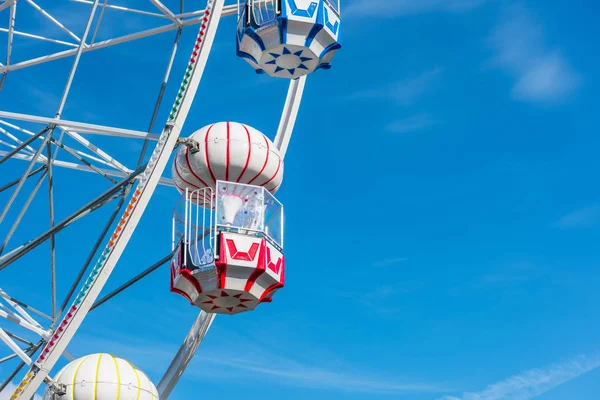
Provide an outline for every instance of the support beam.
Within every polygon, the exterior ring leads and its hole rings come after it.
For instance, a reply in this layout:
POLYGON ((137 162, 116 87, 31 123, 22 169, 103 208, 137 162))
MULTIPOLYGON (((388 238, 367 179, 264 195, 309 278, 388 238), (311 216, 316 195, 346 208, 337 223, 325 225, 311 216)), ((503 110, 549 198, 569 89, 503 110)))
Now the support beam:
POLYGON ((26 318, 32 323, 37 326, 41 327, 41 325, 34 320, 25 310, 28 310, 50 321, 53 319, 44 313, 24 303, 19 300, 12 297, 5 292, 0 288, 0 297, 2 297, 16 310, 25 318, 26 318))
POLYGON ((172 258, 173 253, 171 253, 150 267, 134 277, 121 286, 94 303, 90 310, 91 311, 98 307, 122 292, 133 285, 165 264, 172 258))
MULTIPOLYGON (((22 360, 20 363, 15 369, 7 378, 5 381, 0 384, 0 392, 2 392, 19 372, 24 366, 25 364, 22 360)), ((31 357, 43 344, 44 343, 41 339, 35 346, 26 351, 27 355, 31 357)))
MULTIPOLYGON (((86 42, 93 21, 94 15, 98 5, 99 0, 95 0, 89 15, 82 39, 81 39, 75 55, 75 59, 74 60, 60 101, 57 112, 56 111, 55 119, 59 119, 62 114, 63 109, 65 105, 75 73, 77 69, 82 52, 83 48, 86 47, 85 40, 86 42)), ((33 0, 26 0, 30 2, 33 0)))
MULTIPOLYGON (((48 187, 49 211, 49 223, 51 229, 54 225, 54 213, 53 176, 52 159, 53 161, 52 149, 49 142, 47 145, 47 162, 46 169, 47 167, 48 187)), ((51 278, 51 288, 52 310, 52 318, 56 321, 56 276, 55 253, 55 237, 53 233, 50 238, 50 256, 51 278)))
POLYGON ((6 58, 5 64, 4 71, 0 80, 0 92, 3 87, 7 77, 8 71, 7 69, 10 65, 12 48, 13 36, 15 22, 16 16, 16 2, 12 2, 10 6, 9 17, 8 36, 8 40, 6 58))
POLYGON ((8 35, 8 42, 6 58, 5 65, 8 66, 10 65, 12 46, 16 16, 16 2, 13 2, 10 7, 9 18, 9 22, 7 31, 8 35))
POLYGON ((46 128, 28 139, 27 141, 23 142, 5 155, 0 159, 0 165, 22 150, 28 147, 28 145, 40 137, 50 129, 46 128))
POLYGON ((64 132, 69 136, 103 159, 111 165, 116 168, 127 174, 131 173, 133 171, 126 167, 101 149, 96 146, 87 139, 73 130, 65 130, 64 132))
POLYGON ((4 111, 0 111, 0 118, 24 121, 49 125, 55 125, 64 130, 74 130, 82 133, 99 134, 109 136, 116 136, 141 139, 158 140, 158 134, 149 134, 145 132, 125 129, 71 121, 63 120, 46 117, 35 116, 27 114, 16 113, 4 111))
MULTIPOLYGON (((9 132, 1 127, 0 128, 0 133, 2 133, 19 145, 23 143, 20 139, 13 135, 9 132)), ((32 132, 28 131, 21 128, 16 127, 19 131, 25 132, 29 135, 31 136, 35 136, 36 135, 32 132)), ((26 150, 32 154, 35 153, 35 149, 34 149, 30 146, 26 146, 26 150)), ((4 121, 0 120, 0 123, 9 126, 15 127, 15 126, 4 121)), ((43 160, 44 159, 46 158, 42 156, 43 160)))
POLYGON ((17 355, 13 353, 14 354, 1 358, 0 359, 0 364, 4 363, 5 362, 9 361, 17 357, 17 355))
MULTIPOLYGON (((175 24, 171 24, 155 28, 132 34, 110 39, 90 45, 84 48, 83 53, 87 52, 147 37, 178 29, 180 27, 175 24)), ((25 61, 0 68, 0 73, 10 71, 16 70, 43 63, 75 55, 76 49, 67 50, 25 61)), ((202 23, 204 10, 201 10, 200 16, 182 21, 182 27, 190 26, 202 23)), ((237 5, 232 5, 224 8, 223 16, 237 15, 237 5)))
POLYGON ((16 3, 16 0, 6 0, 1 4, 0 5, 0 11, 1 11, 11 6, 15 3, 16 3))
POLYGON ((54 144, 60 148, 64 149, 64 150, 84 164, 89 168, 96 172, 107 179, 112 183, 116 184, 118 182, 108 175, 103 173, 100 169, 94 166, 89 162, 81 157, 74 151, 68 147, 64 145, 59 141, 52 139, 51 140, 54 144))
MULTIPOLYGON (((167 15, 140 10, 130 8, 116 5, 106 4, 105 8, 109 9, 113 9, 128 12, 157 17, 168 19, 167 15)), ((93 5, 93 1, 89 0, 70 0, 74 2, 93 5)))
MULTIPOLYGON (((223 11, 221 17, 223 17, 235 15, 237 16, 238 12, 238 7, 237 3, 232 5, 224 6, 223 11)), ((174 16, 180 19, 190 17, 197 16, 203 14, 205 10, 198 10, 190 12, 178 14, 174 16)))
POLYGON ((33 157, 20 180, 13 194, 9 199, 0 217, 0 223, 3 221, 15 200, 33 167, 35 163, 34 160, 36 160, 40 154, 43 149, 51 138, 51 134, 48 134, 43 140, 41 146, 33 157))
POLYGON ((38 5, 32 0, 24 0, 26 1, 46 18, 49 20, 70 36, 78 42, 81 42, 81 39, 79 37, 69 30, 57 20, 47 12, 38 5))
POLYGON ((19 388, 23 390, 14 394, 15 398, 25 400, 33 396, 56 363, 81 325, 113 271, 138 225, 158 184, 159 179, 166 167, 180 134, 199 86, 213 44, 225 0, 208 0, 209 11, 207 14, 206 29, 202 31, 203 41, 199 42, 199 49, 196 56, 192 58, 188 69, 192 75, 186 81, 186 87, 171 116, 165 125, 158 144, 157 144, 134 196, 123 215, 122 221, 107 245, 90 275, 89 285, 80 292, 71 309, 70 315, 66 316, 64 327, 53 343, 44 348, 44 354, 36 359, 36 365, 21 382, 19 388))
POLYGON ((176 18, 174 14, 164 5, 158 0, 150 0, 150 2, 174 23, 179 27, 182 27, 182 24, 180 20, 176 18))
POLYGON ((34 343, 30 342, 30 341, 19 336, 9 331, 5 331, 7 335, 13 339, 14 339, 29 346, 29 347, 34 346, 34 343))
MULTIPOLYGON (((33 332, 37 334, 41 337, 48 337, 49 333, 44 330, 33 325, 26 321, 22 318, 16 314, 11 312, 4 309, 5 310, 0 309, 0 317, 11 321, 20 326, 33 332)), ((3 308, 5 307, 0 307, 3 308)))
MULTIPOLYGON (((85 165, 69 162, 56 160, 52 160, 52 166, 86 172, 97 173, 95 170, 90 168, 85 165)), ((123 172, 104 169, 100 168, 95 168, 104 174, 112 177, 125 178, 130 175, 123 172)), ((176 187, 172 179, 163 177, 159 180, 159 184, 163 186, 176 187)), ((19 160, 30 161, 32 156, 20 154, 16 154, 11 158, 19 160)), ((0 187, 0 192, 13 186, 17 183, 10 183, 1 188, 0 187)), ((38 158, 35 163, 45 163, 47 162, 38 158)), ((0 156, 7 154, 7 152, 0 150, 0 156)), ((31 177, 32 173, 29 174, 31 177)))
POLYGON ((0 297, 2 297, 20 316, 31 324, 41 329, 43 327, 39 323, 32 318, 20 305, 18 301, 14 299, 1 289, 0 290, 0 297))
POLYGON ((177 384, 182 374, 193 357, 211 325, 215 317, 215 314, 209 314, 202 311, 198 316, 194 324, 188 333, 181 346, 157 386, 158 393, 161 400, 167 400, 173 390, 177 384))
POLYGON ((0 247, 0 253, 1 255, 4 251, 26 212, 31 204, 45 178, 48 173, 43 173, 39 178, 34 187, 31 191, 26 201, 22 207, 13 224, 7 233, 0 247))
POLYGON ((97 21, 95 29, 91 39, 90 44, 94 43, 98 32, 102 22, 106 8, 108 0, 103 0, 103 2, 98 20, 97 21))
MULTIPOLYGON (((48 42, 65 45, 71 47, 76 47, 79 45, 69 42, 67 42, 38 35, 28 33, 14 30, 11 32, 16 36, 21 36, 33 39, 35 39, 48 42)), ((5 28, 0 28, 0 32, 9 32, 9 30, 5 28)))
MULTIPOLYGON (((0 188, 0 193, 18 184, 21 178, 17 178, 11 182, 1 187, 0 188)), ((43 170, 45 170, 45 166, 42 166, 32 171, 27 175, 27 179, 43 170)), ((0 151, 0 157, 2 153, 0 151)))
MULTIPOLYGON (((183 28, 179 28, 176 35, 171 51, 168 64, 161 85, 150 121, 149 126, 147 131, 150 132, 154 129, 154 125, 159 112, 170 75, 177 51, 183 28)), ((144 140, 144 141, 138 160, 136 167, 137 169, 143 163, 149 142, 148 140, 144 140)))
POLYGON ((51 235, 55 234, 79 219, 95 210, 103 205, 107 202, 112 200, 112 197, 118 193, 126 186, 132 183, 137 176, 144 172, 145 165, 137 170, 124 180, 111 188, 95 199, 90 202, 50 229, 36 238, 26 243, 17 249, 0 257, 0 271, 18 259, 47 240, 51 235))
POLYGON ((286 100, 280 122, 274 142, 275 146, 277 147, 282 158, 284 159, 295 124, 299 109, 306 81, 306 76, 303 77, 293 80, 290 83, 286 100))
MULTIPOLYGON (((124 203, 126 192, 123 192, 119 201, 113 212, 104 227, 92 249, 89 253, 87 258, 66 295, 57 314, 62 315, 67 306, 70 301, 86 271, 93 260, 93 259, 109 231, 110 228, 116 219, 124 203)), ((57 321, 56 319, 52 325, 53 328, 57 321)))
POLYGON ((14 342, 2 328, 0 328, 0 339, 27 365, 30 366, 32 362, 31 358, 27 356, 25 352, 14 342))

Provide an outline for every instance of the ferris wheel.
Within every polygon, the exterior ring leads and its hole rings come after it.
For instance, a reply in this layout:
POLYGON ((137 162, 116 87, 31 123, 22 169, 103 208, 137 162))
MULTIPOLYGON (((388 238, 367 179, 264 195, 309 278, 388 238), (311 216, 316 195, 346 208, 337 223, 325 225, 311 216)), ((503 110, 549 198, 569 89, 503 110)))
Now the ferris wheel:
POLYGON ((106 0, 70 0, 88 5, 83 33, 75 33, 34 0, 0 0, 0 21, 8 19, 8 26, 0 29, 9 37, 6 58, 0 66, 0 90, 21 69, 62 59, 71 59, 71 66, 54 116, 40 116, 0 110, 0 193, 7 199, 0 212, 0 340, 10 352, 0 362, 15 362, 15 368, 0 380, 0 392, 13 381, 17 384, 11 399, 31 399, 44 384, 46 399, 167 399, 218 314, 233 315, 250 311, 273 300, 276 292, 284 286, 285 267, 284 246, 284 206, 274 195, 283 182, 284 160, 299 109, 307 76, 320 69, 328 69, 340 43, 340 0, 239 0, 237 4, 225 5, 225 0, 208 0, 192 12, 174 11, 175 6, 151 0, 154 12, 120 6, 106 0), (156 387, 140 368, 123 359, 103 353, 74 357, 68 346, 89 313, 165 264, 170 264, 170 291, 200 311, 179 350, 156 387), (147 132, 62 119, 81 59, 90 52, 171 31, 177 34, 147 132), (290 81, 278 129, 272 139, 254 128, 239 122, 217 121, 204 127, 185 127, 194 133, 184 139, 181 134, 200 84, 221 18, 236 15, 236 53, 259 74, 290 81), (109 294, 100 295, 159 185, 170 186, 182 195, 178 203, 173 205, 171 243, 165 243, 166 256, 109 294), (110 203, 117 203, 63 301, 56 298, 56 237, 64 229, 110 203), (50 243, 50 258, 35 264, 50 270, 52 312, 47 316, 26 298, 18 297, 3 287, 2 273, 41 245, 50 243), (71 169, 103 176, 111 186, 64 218, 55 218, 54 170, 71 169), (101 41, 94 41, 105 11, 109 9, 165 19, 165 25, 101 41), (48 188, 49 228, 17 245, 10 240, 18 230, 29 230, 21 223, 44 181, 48 188), (134 138, 145 142, 136 166, 126 165, 94 143, 93 135, 113 136, 125 141, 134 138), (59 40, 17 29, 19 12, 26 6, 63 31, 71 40, 59 40), (44 56, 14 62, 13 42, 23 36, 67 48, 44 56), (160 134, 152 134, 166 87, 172 75, 181 75, 181 84, 160 134), (177 65, 175 55, 179 47, 191 52, 187 65, 177 65), (183 43, 181 33, 184 28, 199 30, 194 43, 183 43), (54 368, 61 357, 70 362, 59 371, 54 368), (21 337, 19 330, 29 332, 35 339, 21 337), (33 124, 44 126, 38 132, 27 128, 33 124), (68 145, 68 140, 78 143, 84 151, 68 145), (77 161, 61 160, 59 156, 67 154, 77 161), (16 175, 16 164, 25 166, 16 175), (152 154, 145 162, 147 149, 152 154))

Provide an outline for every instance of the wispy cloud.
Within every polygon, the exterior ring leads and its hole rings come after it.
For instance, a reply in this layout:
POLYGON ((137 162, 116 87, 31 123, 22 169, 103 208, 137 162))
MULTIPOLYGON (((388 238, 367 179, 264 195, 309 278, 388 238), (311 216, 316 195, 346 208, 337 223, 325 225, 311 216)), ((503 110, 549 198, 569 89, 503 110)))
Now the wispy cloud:
POLYGON ((595 355, 590 357, 583 356, 566 362, 553 365, 546 368, 529 370, 496 383, 490 385, 482 391, 475 393, 463 393, 460 397, 446 396, 439 400, 527 400, 532 399, 588 372, 600 367, 600 355, 595 355))
POLYGON ((408 260, 408 258, 404 257, 391 257, 393 258, 389 258, 378 261, 374 263, 373 262, 373 266, 378 267, 382 267, 399 264, 408 260))
POLYGON ((485 274, 471 280, 462 283, 449 289, 449 294, 456 295, 473 292, 482 291, 493 289, 504 289, 513 287, 537 280, 547 276, 548 270, 545 268, 530 262, 507 262, 485 274))
POLYGON ((406 79, 391 83, 383 87, 361 91, 354 94, 352 98, 363 98, 392 99, 402 105, 408 105, 413 103, 419 98, 432 89, 433 84, 441 77, 443 70, 437 67, 420 74, 406 79))
MULTIPOLYGON (((13 383, 9 383, 4 390, 0 391, 0 400, 9 400, 14 392, 17 386, 13 383)), ((42 400, 41 396, 36 394, 33 398, 35 400, 42 400)))
POLYGON ((427 114, 418 114, 406 118, 393 121, 387 125, 386 129, 388 132, 399 133, 404 133, 418 131, 427 129, 439 124, 440 122, 427 114))
POLYGON ((592 225, 600 222, 600 205, 593 205, 584 207, 571 212, 565 215, 556 222, 556 226, 564 229, 568 228, 572 228, 592 225))
MULTIPOLYGON (((384 371, 370 371, 363 366, 355 366, 345 363, 338 355, 308 344, 298 345, 282 341, 277 333, 262 326, 238 333, 219 327, 219 332, 211 333, 211 345, 200 349, 182 376, 182 380, 212 379, 232 382, 262 382, 295 387, 328 389, 333 391, 381 394, 400 394, 420 392, 429 393, 441 393, 450 391, 449 385, 423 382, 392 376, 384 371)), ((139 337, 132 337, 122 333, 114 335, 109 338, 86 335, 79 343, 94 343, 94 349, 100 348, 105 352, 111 352, 132 361, 152 376, 159 376, 170 362, 178 346, 147 340, 139 344, 139 337)), ((86 348, 86 352, 96 350, 86 348)))
POLYGON ((488 0, 421 0, 417 1, 413 0, 354 0, 345 7, 343 11, 345 17, 360 16, 358 15, 367 16, 391 17, 434 12, 462 12, 470 10, 479 6, 488 0))
POLYGON ((514 5, 507 8, 501 21, 487 40, 496 53, 491 64, 506 70, 516 79, 512 89, 512 95, 516 98, 524 101, 537 102, 553 102, 568 97, 580 84, 581 78, 558 49, 548 47, 544 42, 544 35, 543 28, 535 21, 533 16, 522 6, 514 5))
POLYGON ((367 309, 369 313, 375 313, 381 316, 394 319, 399 318, 403 315, 402 311, 405 307, 404 302, 399 299, 403 298, 408 299, 410 295, 413 295, 419 291, 423 291, 426 286, 426 282, 410 280, 409 281, 393 282, 371 287, 368 291, 348 291, 339 293, 339 296, 346 298, 367 309))
POLYGON ((318 352, 303 346, 303 358, 311 361, 304 361, 289 355, 276 354, 257 347, 253 342, 248 342, 243 345, 244 352, 229 348, 223 353, 223 349, 213 356, 206 353, 198 354, 196 361, 203 365, 203 369, 198 369, 199 373, 205 376, 207 371, 225 379, 234 376, 238 379, 264 379, 271 382, 275 376, 279 384, 297 386, 305 388, 319 388, 347 392, 378 394, 403 394, 419 392, 431 393, 444 392, 447 385, 409 382, 401 378, 382 377, 382 372, 374 375, 365 370, 349 368, 337 359, 334 366, 318 352))

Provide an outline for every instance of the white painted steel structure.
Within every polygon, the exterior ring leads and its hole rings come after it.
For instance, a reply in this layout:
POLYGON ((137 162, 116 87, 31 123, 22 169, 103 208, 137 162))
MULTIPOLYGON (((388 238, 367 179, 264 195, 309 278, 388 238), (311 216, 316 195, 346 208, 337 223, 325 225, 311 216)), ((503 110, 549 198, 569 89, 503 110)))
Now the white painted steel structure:
MULTIPOLYGON (((39 177, 36 187, 19 213, 11 230, 12 235, 44 179, 49 181, 49 204, 51 227, 41 235, 13 248, 9 246, 10 235, 4 239, 0 249, 0 272, 25 254, 47 240, 51 242, 52 315, 46 315, 0 289, 0 339, 13 353, 0 359, 0 363, 17 358, 23 361, 8 378, 0 377, 0 391, 17 376, 24 365, 29 368, 12 397, 16 399, 30 399, 44 382, 53 384, 49 375, 61 355, 71 361, 75 358, 66 349, 89 312, 162 265, 169 259, 169 255, 112 293, 98 301, 98 297, 128 243, 158 184, 173 186, 172 180, 162 176, 171 152, 176 145, 204 71, 221 16, 237 15, 237 4, 225 5, 223 0, 208 0, 206 8, 190 12, 175 13, 159 0, 148 0, 157 12, 151 12, 124 7, 97 0, 70 0, 90 5, 91 9, 83 34, 76 34, 34 0, 4 0, 0 5, 0 21, 8 21, 6 28, 0 26, 0 32, 7 34, 6 58, 0 60, 0 99, 5 81, 20 70, 73 56, 72 65, 55 117, 28 115, 0 110, 0 139, 0 161, 0 166, 8 159, 24 161, 29 165, 22 177, 12 182, 4 182, 0 171, 0 191, 14 188, 14 194, 0 212, 0 224, 6 215, 16 213, 10 209, 23 184, 30 178, 39 177), (160 134, 152 132, 162 92, 147 132, 65 120, 61 117, 81 57, 89 52, 172 31, 178 34, 164 79, 162 91, 168 81, 181 29, 198 25, 203 39, 192 64, 183 95, 160 134), (54 251, 54 235, 67 226, 116 198, 120 202, 61 307, 57 302, 54 251), (54 221, 52 174, 54 166, 99 174, 115 185, 62 221, 54 221), (141 14, 164 20, 166 25, 106 40, 94 42, 105 8, 136 14, 141 14), (140 162, 132 169, 81 134, 111 136, 126 140, 136 139, 144 142, 144 152, 149 141, 156 143, 150 160, 145 166, 140 162), (69 42, 14 29, 21 3, 34 9, 44 18, 70 37, 69 42), (15 36, 63 46, 68 49, 14 63, 13 58, 15 36), (40 339, 33 343, 1 327, 16 325, 36 334, 40 339), (78 162, 57 160, 59 148, 76 158, 78 162), (45 124, 46 128, 39 134, 25 128, 28 123, 45 124), (68 137, 76 141, 85 151, 70 148, 63 139, 68 137), (119 220, 118 212, 130 192, 134 193, 119 220), (103 243, 107 244, 95 265, 91 262, 103 243), (81 288, 80 281, 91 263, 90 275, 81 288), (112 235, 108 232, 114 220, 121 221, 112 235), (95 13, 101 13, 94 29, 95 13), (120 182, 112 178, 124 178, 120 182)), ((201 311, 158 386, 160 398, 167 399, 201 342, 215 316, 201 311)), ((300 104, 306 80, 305 76, 291 81, 274 143, 282 159, 286 153, 300 104)))

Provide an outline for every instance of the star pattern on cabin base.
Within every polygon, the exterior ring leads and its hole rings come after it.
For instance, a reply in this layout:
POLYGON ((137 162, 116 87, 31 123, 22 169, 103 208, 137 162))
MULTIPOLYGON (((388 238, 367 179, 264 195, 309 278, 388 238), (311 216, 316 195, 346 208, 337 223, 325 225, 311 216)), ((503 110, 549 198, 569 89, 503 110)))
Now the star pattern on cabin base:
POLYGON ((203 310, 209 313, 218 313, 231 314, 231 315, 253 310, 259 304, 259 300, 247 292, 229 289, 218 289, 202 294, 202 298, 197 303, 203 310))
POLYGON ((319 61, 317 56, 308 48, 302 46, 283 44, 267 50, 263 54, 259 63, 261 68, 267 73, 272 76, 291 79, 297 78, 310 73, 316 69, 319 61))

